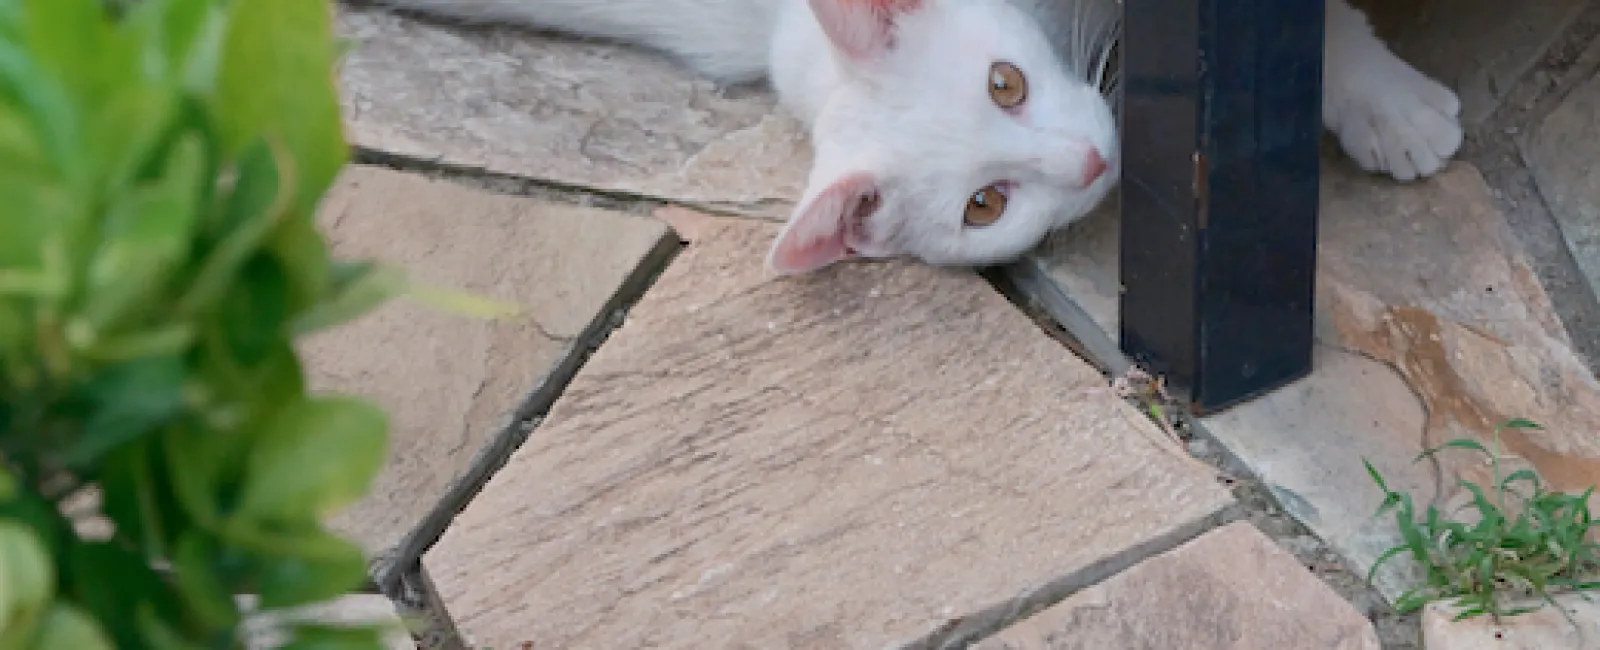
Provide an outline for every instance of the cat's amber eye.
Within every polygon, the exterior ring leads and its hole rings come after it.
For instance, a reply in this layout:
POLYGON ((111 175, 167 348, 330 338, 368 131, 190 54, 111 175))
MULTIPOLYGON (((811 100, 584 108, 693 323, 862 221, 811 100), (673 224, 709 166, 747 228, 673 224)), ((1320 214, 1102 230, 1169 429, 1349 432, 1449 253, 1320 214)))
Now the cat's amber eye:
POLYGON ((1027 80, 1019 68, 1008 62, 1000 61, 992 64, 989 73, 989 95, 996 105, 1004 109, 1014 108, 1022 104, 1027 98, 1027 80))
POLYGON ((995 184, 983 188, 974 193, 967 204, 964 215, 964 224, 971 227, 981 227, 990 225, 998 221, 1003 214, 1006 207, 1007 197, 995 184))

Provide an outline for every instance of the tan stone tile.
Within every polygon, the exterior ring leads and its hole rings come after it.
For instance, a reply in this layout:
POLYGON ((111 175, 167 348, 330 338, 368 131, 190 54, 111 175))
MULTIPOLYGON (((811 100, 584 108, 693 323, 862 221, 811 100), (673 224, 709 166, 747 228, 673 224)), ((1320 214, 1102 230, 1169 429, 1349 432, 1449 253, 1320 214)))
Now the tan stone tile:
POLYGON ((374 258, 404 267, 413 278, 431 286, 474 293, 521 306, 525 315, 500 321, 473 318, 397 300, 356 321, 311 337, 302 347, 313 389, 347 392, 375 400, 391 417, 389 461, 366 500, 340 515, 333 524, 374 552, 389 548, 417 522, 472 461, 475 454, 505 426, 525 396, 607 304, 623 280, 668 236, 662 224, 646 217, 486 193, 449 182, 373 167, 351 166, 321 206, 319 221, 339 258, 374 258))
POLYGON ((1114 648, 1150 648, 1196 650, 1283 650, 1291 648, 1326 650, 1380 650, 1379 640, 1369 620, 1248 522, 1238 522, 1208 533, 1177 548, 1143 562, 1014 625, 975 646, 974 650, 1106 650, 1114 648))
POLYGON ((708 218, 673 221, 692 241, 578 375, 541 425, 424 558, 428 570, 468 643, 495 647, 696 648, 728 647, 881 648, 993 624, 1006 613, 1194 532, 1231 500, 1210 472, 1109 391, 1104 378, 1048 337, 974 274, 942 271, 911 263, 852 264, 802 278, 773 279, 760 266, 775 228, 758 222, 708 218))
POLYGON ((603 190, 640 194, 766 217, 783 218, 801 191, 811 158, 803 127, 777 112, 769 92, 757 89, 722 90, 661 56, 613 45, 562 39, 520 31, 439 27, 373 9, 340 7, 339 33, 354 42, 340 72, 349 137, 360 147, 603 190))
POLYGON ((1460 610, 1443 602, 1430 603, 1423 611, 1422 620, 1423 641, 1425 650, 1589 650, 1600 646, 1600 602, 1573 595, 1566 595, 1555 599, 1563 611, 1548 606, 1536 612, 1494 620, 1491 616, 1481 616, 1457 622, 1451 621, 1460 610))
MULTIPOLYGON (((1359 461, 1369 458, 1396 487, 1412 491, 1423 505, 1433 499, 1436 480, 1430 465, 1411 461, 1422 448, 1469 435, 1486 441, 1493 427, 1512 417, 1529 418, 1547 427, 1542 431, 1506 435, 1507 450, 1531 462, 1559 488, 1579 491, 1600 481, 1600 440, 1591 435, 1600 425, 1600 384, 1581 362, 1546 295, 1475 168, 1460 162, 1429 182, 1402 185, 1359 173, 1343 161, 1324 161, 1317 314, 1319 346, 1312 377, 1202 421, 1202 425, 1257 472, 1290 513, 1307 524, 1362 571, 1397 539, 1390 523, 1370 518, 1382 498, 1359 461)), ((1116 329, 1116 215, 1099 216, 1066 233, 1038 260, 1108 332, 1116 329)), ((1443 485, 1454 487, 1456 478, 1487 481, 1483 465, 1465 454, 1447 455, 1443 485)), ((1378 587, 1391 599, 1405 589, 1406 565, 1399 563, 1379 575, 1378 587)), ((1452 506, 1463 494, 1452 487, 1439 505, 1452 506)))

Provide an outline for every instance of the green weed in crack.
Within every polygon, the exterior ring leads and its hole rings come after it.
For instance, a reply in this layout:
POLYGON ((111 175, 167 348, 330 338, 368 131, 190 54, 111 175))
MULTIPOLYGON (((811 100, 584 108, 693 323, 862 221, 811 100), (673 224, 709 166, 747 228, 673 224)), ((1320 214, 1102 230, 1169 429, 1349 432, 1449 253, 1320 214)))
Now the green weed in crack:
POLYGON ((1600 545, 1588 540, 1588 531, 1600 523, 1592 520, 1587 506, 1593 485, 1578 496, 1547 489, 1535 470, 1521 469, 1507 474, 1502 471, 1501 432, 1506 429, 1540 429, 1534 422, 1515 418, 1495 428, 1492 450, 1473 439, 1458 439, 1421 453, 1415 460, 1422 460, 1448 449, 1474 451, 1488 456, 1494 481, 1488 488, 1465 480, 1459 484, 1473 496, 1471 507, 1481 518, 1473 525, 1458 521, 1430 505, 1419 518, 1411 494, 1391 490, 1377 470, 1364 459, 1367 472, 1386 495, 1375 516, 1393 512, 1403 542, 1378 557, 1367 577, 1369 583, 1380 566, 1406 552, 1424 571, 1423 583, 1403 593, 1394 606, 1402 614, 1418 610, 1429 601, 1451 599, 1460 610, 1455 621, 1483 615, 1508 616, 1537 611, 1559 594, 1600 589, 1600 545))

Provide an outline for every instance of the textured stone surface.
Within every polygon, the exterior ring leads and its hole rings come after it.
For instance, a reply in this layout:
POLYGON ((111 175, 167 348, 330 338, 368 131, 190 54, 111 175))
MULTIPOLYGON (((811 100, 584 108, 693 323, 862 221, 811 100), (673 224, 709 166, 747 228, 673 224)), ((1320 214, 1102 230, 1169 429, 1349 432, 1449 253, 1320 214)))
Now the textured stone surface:
POLYGON ((349 135, 360 147, 603 190, 634 193, 769 217, 783 217, 802 188, 811 153, 801 126, 777 112, 771 94, 753 89, 723 90, 661 56, 614 45, 568 40, 520 31, 435 26, 375 9, 340 7, 339 33, 354 42, 340 73, 349 135))
MULTIPOLYGON (((1557 487, 1579 491, 1600 480, 1600 384, 1583 366, 1474 167, 1459 162, 1433 181, 1404 186, 1356 173, 1348 163, 1330 161, 1324 174, 1318 302, 1318 348, 1313 376, 1254 401, 1205 419, 1202 424, 1256 471, 1295 517, 1305 522, 1362 571, 1396 539, 1391 525, 1370 518, 1382 497, 1359 461, 1369 458, 1397 488, 1410 490, 1425 504, 1438 495, 1442 506, 1458 504, 1459 490, 1436 494, 1435 485, 1455 486, 1456 478, 1486 480, 1484 467, 1466 454, 1446 454, 1442 484, 1429 465, 1410 462, 1422 448, 1467 435, 1484 439, 1498 423, 1513 417, 1530 418, 1547 429, 1504 436, 1509 453, 1531 462, 1557 487)), ((1116 219, 1110 215, 1067 233, 1042 261, 1107 331, 1115 332, 1116 219)), ((1402 589, 1403 563, 1379 574, 1379 588, 1392 599, 1402 589)))
POLYGON ((1462 103, 1462 120, 1469 124, 1480 123, 1490 115, 1544 55, 1551 45, 1588 5, 1587 0, 1525 0, 1512 4, 1497 0, 1356 0, 1355 4, 1368 10, 1381 35, 1392 41, 1396 53, 1457 91, 1462 103))
POLYGON ((1556 598, 1564 613, 1550 606, 1533 613, 1502 618, 1498 621, 1486 615, 1458 622, 1451 622, 1459 610, 1443 603, 1430 603, 1422 614, 1422 631, 1425 650, 1589 650, 1600 646, 1600 602, 1569 595, 1556 598))
POLYGON ((1595 76, 1573 89, 1554 110, 1531 128, 1521 145, 1522 152, 1542 195, 1555 217, 1574 259, 1586 277, 1592 290, 1600 290, 1600 76, 1595 76))
POLYGON ((760 263, 775 228, 760 222, 707 218, 671 211, 690 244, 580 372, 540 426, 425 557, 425 564, 468 645, 498 647, 705 647, 880 648, 989 626, 1011 608, 1087 583, 1194 533, 1230 500, 1211 472, 1109 391, 1101 375, 1045 335, 976 276, 903 263, 853 264, 795 280, 768 277, 760 263))
POLYGON ((1113 648, 1150 648, 1196 650, 1283 650, 1289 648, 1315 648, 1319 650, 1381 650, 1372 623, 1248 522, 1236 522, 1144 562, 1023 621, 978 644, 974 650, 1105 650, 1113 648))
POLYGON ((464 472, 480 448, 503 429, 527 392, 602 309, 624 278, 669 234, 651 218, 485 193, 459 185, 374 167, 348 168, 321 208, 318 219, 339 257, 374 258, 404 267, 415 280, 437 287, 467 291, 518 305, 525 313, 505 320, 477 319, 396 300, 364 318, 310 338, 302 348, 314 389, 347 392, 373 399, 391 415, 389 462, 366 500, 339 516, 333 524, 374 552, 389 548, 431 508, 452 480, 464 472))

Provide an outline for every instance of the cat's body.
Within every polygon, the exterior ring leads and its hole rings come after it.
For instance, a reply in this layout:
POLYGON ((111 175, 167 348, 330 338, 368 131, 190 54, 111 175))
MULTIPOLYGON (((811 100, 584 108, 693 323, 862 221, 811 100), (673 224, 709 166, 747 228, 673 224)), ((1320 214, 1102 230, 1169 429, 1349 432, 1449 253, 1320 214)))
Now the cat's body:
MULTIPOLYGON (((628 42, 668 53, 715 81, 733 83, 769 79, 787 110, 810 126, 815 157, 807 189, 769 256, 769 266, 786 273, 808 272, 844 258, 910 256, 935 264, 979 265, 1013 259, 1096 206, 1119 180, 1119 148, 1113 111, 1099 88, 1107 80, 1106 53, 1119 32, 1117 0, 382 0, 388 4, 471 21, 507 23, 628 42)), ((1343 0, 1327 0, 1324 121, 1358 165, 1403 181, 1431 175, 1443 167, 1461 144, 1457 96, 1396 57, 1373 33, 1364 16, 1343 0)))

